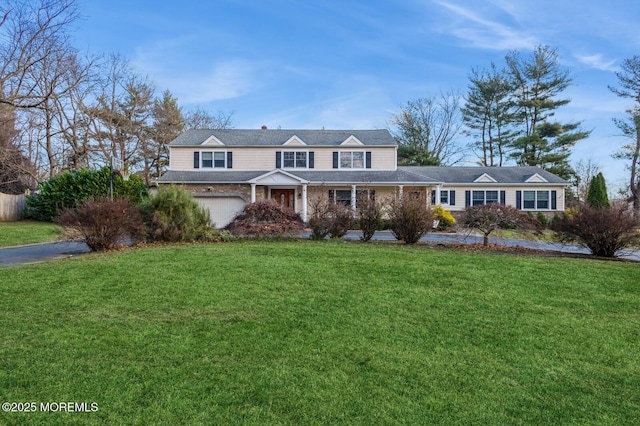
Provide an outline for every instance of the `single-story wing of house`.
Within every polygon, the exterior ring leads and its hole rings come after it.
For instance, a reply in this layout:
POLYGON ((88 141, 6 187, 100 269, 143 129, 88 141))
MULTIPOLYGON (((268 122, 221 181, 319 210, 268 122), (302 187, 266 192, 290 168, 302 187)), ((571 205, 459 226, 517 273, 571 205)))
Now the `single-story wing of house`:
POLYGON ((431 205, 440 205, 453 212, 462 212, 469 206, 493 203, 510 205, 522 210, 549 214, 564 211, 565 189, 569 182, 538 167, 419 167, 397 165, 397 143, 387 130, 301 130, 267 129, 264 125, 262 129, 201 129, 185 131, 169 144, 169 170, 156 181, 160 184, 183 184, 202 205, 210 210, 212 221, 219 227, 224 227, 249 203, 266 199, 274 199, 298 212, 304 221, 308 220, 311 200, 321 197, 357 209, 357 200, 366 195, 373 198, 401 197, 406 193, 421 193, 431 205))

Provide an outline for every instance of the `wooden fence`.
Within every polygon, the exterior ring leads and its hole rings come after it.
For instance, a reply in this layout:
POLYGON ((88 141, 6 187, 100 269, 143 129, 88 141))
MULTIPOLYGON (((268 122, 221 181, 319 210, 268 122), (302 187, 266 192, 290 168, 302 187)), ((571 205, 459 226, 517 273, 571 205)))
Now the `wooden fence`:
POLYGON ((19 195, 15 195, 0 193, 0 221, 14 221, 23 219, 26 205, 26 194, 19 195))

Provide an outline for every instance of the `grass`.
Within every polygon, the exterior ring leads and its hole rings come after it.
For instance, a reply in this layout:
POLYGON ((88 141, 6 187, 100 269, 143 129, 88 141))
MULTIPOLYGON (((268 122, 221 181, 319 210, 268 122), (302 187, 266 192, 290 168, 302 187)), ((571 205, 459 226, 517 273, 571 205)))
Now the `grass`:
POLYGON ((639 424, 640 420, 640 270, 635 263, 461 252, 418 246, 325 242, 282 242, 247 241, 228 244, 167 246, 87 256, 56 262, 0 270, 0 385, 3 401, 58 401, 97 402, 100 410, 93 413, 0 413, 1 424, 340 424, 639 424))
POLYGON ((17 222, 0 222, 0 247, 4 247, 44 242, 53 241, 60 239, 62 234, 62 228, 52 223, 29 221, 19 221, 17 222))

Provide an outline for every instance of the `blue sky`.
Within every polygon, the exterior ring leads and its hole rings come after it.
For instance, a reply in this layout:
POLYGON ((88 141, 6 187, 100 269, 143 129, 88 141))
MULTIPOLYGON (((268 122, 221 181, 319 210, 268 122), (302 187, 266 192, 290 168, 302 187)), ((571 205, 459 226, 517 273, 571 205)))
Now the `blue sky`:
POLYGON ((570 72, 575 84, 564 93, 572 102, 555 114, 559 121, 582 121, 582 128, 593 131, 591 137, 577 144, 572 159, 593 160, 602 167, 610 189, 626 182, 626 163, 610 157, 625 142, 610 119, 622 116, 629 103, 613 95, 606 87, 617 83, 614 73, 623 59, 640 54, 640 3, 634 0, 492 0, 478 1, 446 0, 363 1, 341 0, 218 0, 214 1, 78 0, 83 17, 78 25, 76 45, 93 53, 119 52, 128 59, 137 71, 154 81, 159 93, 168 88, 183 106, 233 112, 233 125, 237 128, 258 128, 265 123, 269 128, 375 129, 389 127, 390 116, 410 99, 437 95, 442 91, 456 90, 465 95, 471 68, 486 68, 493 61, 502 66, 505 54, 514 49, 526 54, 537 44, 557 48, 561 62, 570 72))

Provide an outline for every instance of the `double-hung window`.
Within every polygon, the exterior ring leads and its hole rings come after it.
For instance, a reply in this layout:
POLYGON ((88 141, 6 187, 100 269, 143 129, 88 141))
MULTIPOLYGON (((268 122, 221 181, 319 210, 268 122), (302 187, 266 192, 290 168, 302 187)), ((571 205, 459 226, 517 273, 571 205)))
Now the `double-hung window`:
POLYGON ((339 164, 342 169, 365 169, 365 152, 361 151, 340 151, 339 153, 340 159, 339 164))
POLYGON ((201 154, 201 168, 226 168, 227 166, 226 162, 227 158, 226 152, 222 151, 202 151, 201 154))
MULTIPOLYGON (((474 191, 467 190, 465 193, 465 207, 492 204, 496 203, 505 204, 506 192, 497 190, 472 190, 474 191)), ((450 205, 454 205, 451 201, 453 191, 450 191, 450 205)))
POLYGON ((550 208, 550 192, 547 190, 539 190, 535 191, 523 191, 523 209, 531 209, 546 210, 550 208))
POLYGON ((305 151, 285 151, 282 153, 283 157, 283 168, 308 168, 308 153, 305 151))
POLYGON ((499 192, 494 190, 481 191, 475 190, 472 193, 472 205, 485 205, 499 202, 499 192))

